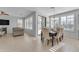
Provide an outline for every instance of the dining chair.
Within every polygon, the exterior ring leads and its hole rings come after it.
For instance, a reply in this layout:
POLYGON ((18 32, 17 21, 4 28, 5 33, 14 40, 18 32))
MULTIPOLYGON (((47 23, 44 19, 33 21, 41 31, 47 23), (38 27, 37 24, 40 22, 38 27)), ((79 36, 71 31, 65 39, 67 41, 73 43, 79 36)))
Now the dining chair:
POLYGON ((57 44, 64 39, 63 38, 62 35, 63 37, 63 28, 59 28, 61 29, 58 29, 56 37, 55 35, 54 38, 57 42, 57 44))
POLYGON ((43 28, 42 31, 44 39, 44 43, 45 45, 49 45, 50 41, 50 40, 53 38, 49 36, 49 30, 47 28, 43 28))
POLYGON ((64 33, 64 28, 62 27, 60 28, 61 36, 61 40, 60 41, 64 40, 63 39, 64 33))

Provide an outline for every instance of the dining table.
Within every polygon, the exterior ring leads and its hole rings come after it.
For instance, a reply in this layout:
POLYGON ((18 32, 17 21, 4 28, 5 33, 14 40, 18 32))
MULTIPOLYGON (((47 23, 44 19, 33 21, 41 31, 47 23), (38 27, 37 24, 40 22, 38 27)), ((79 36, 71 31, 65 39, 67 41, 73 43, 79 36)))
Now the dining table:
POLYGON ((57 32, 55 31, 49 31, 49 36, 52 37, 52 47, 54 44, 54 38, 57 34, 57 32))
MULTIPOLYGON (((57 34, 57 32, 55 31, 49 31, 49 36, 53 38, 51 39, 52 43, 52 47, 54 45, 53 42, 54 42, 54 38, 57 34)), ((43 39, 43 34, 41 30, 41 39, 42 43, 43 41, 44 37, 43 39)))

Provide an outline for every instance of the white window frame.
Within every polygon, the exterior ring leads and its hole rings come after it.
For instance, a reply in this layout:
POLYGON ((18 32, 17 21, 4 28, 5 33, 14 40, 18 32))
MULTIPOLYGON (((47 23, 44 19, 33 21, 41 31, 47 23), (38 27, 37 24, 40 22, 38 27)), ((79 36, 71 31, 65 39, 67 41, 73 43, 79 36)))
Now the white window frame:
POLYGON ((59 17, 54 17, 56 18, 52 17, 50 18, 51 22, 51 28, 53 28, 57 26, 59 26, 59 17))
MULTIPOLYGON (((65 17, 65 22, 63 24, 61 23, 61 25, 63 25, 64 26, 64 30, 73 31, 74 30, 74 25, 76 25, 74 24, 74 14, 68 15, 67 16, 63 16, 60 18, 65 17), (69 22, 69 18, 71 23, 71 19, 73 19, 72 21, 73 21, 73 23, 72 24, 68 23, 69 22), (73 28, 68 28, 69 25, 72 25, 73 26, 73 28), (67 26, 65 27, 65 26, 67 26), (68 25, 69 24, 69 25, 68 25), (67 27, 67 28, 66 28, 67 27)), ((62 21, 63 19, 61 19, 62 21)), ((60 22, 61 22, 61 21, 60 22)))
POLYGON ((23 19, 18 19, 17 22, 17 27, 21 27, 22 29, 23 25, 23 19))
POLYGON ((29 16, 26 20, 25 18, 25 28, 28 29, 32 30, 33 25, 32 27, 33 21, 33 16, 30 17, 29 16))

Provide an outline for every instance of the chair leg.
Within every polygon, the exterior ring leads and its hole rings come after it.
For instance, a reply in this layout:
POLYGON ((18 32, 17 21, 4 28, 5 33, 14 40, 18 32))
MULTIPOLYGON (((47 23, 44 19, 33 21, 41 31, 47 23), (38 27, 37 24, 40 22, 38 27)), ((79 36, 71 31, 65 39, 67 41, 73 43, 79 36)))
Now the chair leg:
POLYGON ((46 45, 47 47, 47 42, 45 38, 43 43, 45 47, 46 45))
POLYGON ((44 42, 44 43, 46 47, 49 43, 50 42, 46 39, 44 42))
POLYGON ((63 34, 62 36, 62 41, 63 39, 63 34))
POLYGON ((42 41, 43 44, 44 42, 44 38, 43 37, 41 41, 42 41))
POLYGON ((58 45, 59 42, 59 39, 56 39, 58 45))
POLYGON ((52 47, 54 45, 53 42, 53 38, 52 41, 52 47))
POLYGON ((60 43, 62 41, 62 37, 60 37, 59 39, 60 43))
POLYGON ((64 40, 63 39, 63 34, 60 38, 60 41, 64 40))
POLYGON ((49 45, 49 40, 47 40, 47 45, 49 45))

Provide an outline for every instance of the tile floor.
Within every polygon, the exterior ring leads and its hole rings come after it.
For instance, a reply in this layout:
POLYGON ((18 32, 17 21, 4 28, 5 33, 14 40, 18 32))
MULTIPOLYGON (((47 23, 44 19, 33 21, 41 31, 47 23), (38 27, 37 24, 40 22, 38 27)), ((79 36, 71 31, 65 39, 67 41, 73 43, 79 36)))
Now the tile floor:
POLYGON ((42 46, 44 45, 41 43, 40 37, 38 38, 32 37, 27 34, 26 34, 23 36, 14 37, 10 34, 0 37, 0 52, 45 52, 49 51, 49 47, 42 46))
POLYGON ((75 39, 65 39, 62 41, 64 44, 61 48, 56 51, 58 52, 79 52, 79 40, 75 39))
MULTIPOLYGON (((6 34, 8 35, 5 35, 1 37, 0 38, 0 52, 51 52, 49 49, 53 47, 49 45, 50 46, 44 46, 41 41, 40 38, 41 37, 36 37, 38 38, 30 36, 27 34, 26 34, 23 36, 14 37, 10 34, 6 34)), ((78 52, 79 50, 79 40, 75 39, 70 39, 66 38, 60 43, 64 43, 64 45, 58 45, 56 46, 60 48, 56 49, 56 52, 78 52)), ((54 49, 55 49, 55 48, 54 47, 54 49)), ((54 51, 53 50, 53 52, 54 52, 54 51)))

